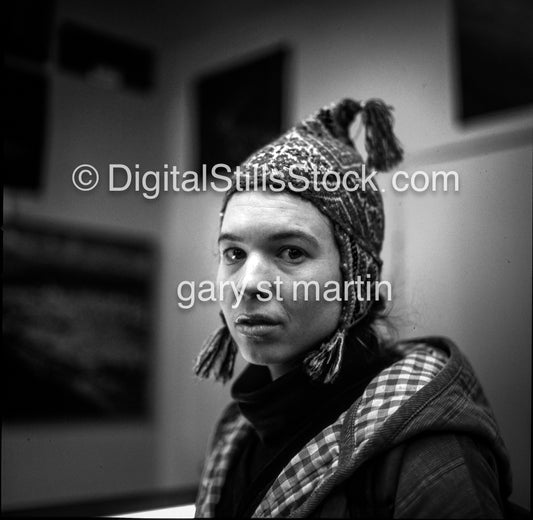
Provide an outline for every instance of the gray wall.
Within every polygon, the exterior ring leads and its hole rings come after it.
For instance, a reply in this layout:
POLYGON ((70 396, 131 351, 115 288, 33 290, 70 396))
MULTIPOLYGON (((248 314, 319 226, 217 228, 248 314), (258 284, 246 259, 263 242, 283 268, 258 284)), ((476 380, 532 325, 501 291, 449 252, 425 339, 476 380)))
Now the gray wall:
POLYGON ((207 440, 219 411, 228 399, 228 389, 194 381, 190 374, 191 363, 205 335, 218 324, 217 306, 203 303, 186 312, 178 308, 174 289, 181 280, 213 279, 216 266, 214 252, 220 193, 164 194, 156 201, 147 201, 138 194, 108 194, 102 189, 85 195, 75 191, 70 185, 70 172, 78 163, 140 162, 155 170, 166 162, 183 170, 196 167, 192 81, 201 74, 283 42, 292 47, 287 125, 340 97, 381 97, 395 106, 396 130, 407 151, 404 170, 458 170, 461 184, 457 194, 385 194, 387 221, 384 277, 393 281, 394 309, 402 335, 444 334, 453 339, 469 357, 494 408, 511 455, 515 478, 515 501, 529 505, 531 292, 531 143, 523 138, 533 119, 532 109, 486 118, 464 128, 455 121, 455 85, 450 2, 413 0, 400 2, 229 2, 217 11, 214 4, 195 1, 194 8, 178 2, 138 3, 113 2, 113 13, 107 2, 59 2, 58 17, 74 18, 151 44, 159 50, 158 89, 150 98, 142 99, 119 92, 108 92, 58 73, 54 86, 49 134, 46 193, 36 198, 5 193, 5 214, 16 211, 58 221, 65 221, 149 235, 159 240, 161 252, 154 388, 156 420, 151 424, 98 427, 3 427, 2 490, 4 507, 192 484, 197 482, 207 440))

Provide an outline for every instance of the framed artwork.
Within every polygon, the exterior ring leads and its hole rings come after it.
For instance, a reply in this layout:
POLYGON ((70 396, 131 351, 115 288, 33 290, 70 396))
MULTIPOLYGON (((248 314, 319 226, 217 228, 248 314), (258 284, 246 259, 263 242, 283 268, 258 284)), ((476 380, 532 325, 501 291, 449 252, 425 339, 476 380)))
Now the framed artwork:
POLYGON ((288 49, 278 48, 268 53, 209 74, 199 78, 196 84, 196 97, 198 117, 198 133, 197 137, 199 172, 204 164, 209 172, 214 165, 222 163, 232 168, 238 165, 249 155, 278 136, 283 128, 283 121, 286 111, 286 71, 288 60, 288 49))
POLYGON ((533 3, 526 0, 494 0, 488 3, 481 0, 454 0, 453 4, 455 21, 455 48, 457 57, 458 75, 459 116, 462 121, 468 121, 477 117, 533 105, 533 33, 531 29, 533 22, 533 3))
POLYGON ((148 92, 154 87, 155 55, 151 48, 107 34, 78 23, 68 21, 62 24, 58 32, 58 62, 62 69, 110 89, 128 89, 142 93, 148 92))
POLYGON ((80 420, 144 419, 150 412, 148 388, 152 350, 153 276, 155 272, 156 252, 154 245, 148 241, 103 235, 92 232, 25 222, 15 222, 4 225, 3 336, 2 358, 3 420, 7 422, 50 422, 80 420))

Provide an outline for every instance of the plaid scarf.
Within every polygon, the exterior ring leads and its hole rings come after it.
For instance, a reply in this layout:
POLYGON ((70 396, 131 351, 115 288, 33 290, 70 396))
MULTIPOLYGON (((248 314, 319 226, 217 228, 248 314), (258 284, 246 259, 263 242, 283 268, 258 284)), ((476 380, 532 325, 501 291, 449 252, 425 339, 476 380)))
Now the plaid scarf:
MULTIPOLYGON (((408 344, 398 347, 404 357, 377 375, 369 384, 359 399, 330 425, 309 441, 287 464, 268 490, 253 515, 260 518, 292 516, 309 499, 322 495, 339 468, 339 462, 346 445, 345 432, 349 432, 350 459, 359 458, 371 438, 377 436, 387 420, 411 397, 434 378, 446 364, 447 356, 444 352, 422 343, 408 344)), ((221 420, 215 434, 212 451, 205 466, 196 506, 196 517, 213 517, 219 500, 226 476, 234 457, 239 453, 243 442, 252 427, 240 413, 236 405, 232 405, 221 420)))

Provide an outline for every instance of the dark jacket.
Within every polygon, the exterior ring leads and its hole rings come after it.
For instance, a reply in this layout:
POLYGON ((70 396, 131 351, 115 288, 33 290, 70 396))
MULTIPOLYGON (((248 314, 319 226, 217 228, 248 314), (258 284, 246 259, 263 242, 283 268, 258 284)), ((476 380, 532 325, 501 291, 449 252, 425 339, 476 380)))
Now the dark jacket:
MULTIPOLYGON (((311 516, 369 518, 375 517, 416 518, 502 518, 505 501, 511 490, 511 479, 507 455, 490 407, 467 360, 451 342, 441 337, 398 343, 395 348, 403 357, 378 374, 352 406, 305 445, 288 463, 268 490, 254 513, 254 517, 300 517, 311 516)), ((200 517, 213 516, 229 468, 251 428, 236 406, 230 404, 218 425, 206 463, 198 497, 196 514, 200 517)))

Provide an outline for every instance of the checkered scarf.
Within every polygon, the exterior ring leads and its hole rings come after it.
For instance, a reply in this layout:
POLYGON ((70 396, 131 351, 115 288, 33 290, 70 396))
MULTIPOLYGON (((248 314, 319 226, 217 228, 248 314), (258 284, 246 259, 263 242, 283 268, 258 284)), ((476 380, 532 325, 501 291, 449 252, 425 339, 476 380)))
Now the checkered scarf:
MULTIPOLYGON (((373 436, 377 436, 387 420, 411 397, 434 378, 446 364, 447 356, 441 351, 423 344, 407 344, 401 348, 405 357, 378 374, 368 385, 362 395, 350 409, 342 413, 334 422, 309 441, 288 463, 273 483, 252 517, 286 517, 291 515, 332 478, 338 469, 341 449, 346 441, 341 434, 345 427, 345 420, 349 413, 352 424, 348 430, 354 435, 349 441, 352 447, 351 459, 355 458, 373 436)), ((219 424, 212 450, 202 477, 196 508, 196 517, 213 517, 229 467, 251 427, 234 405, 219 424)))

